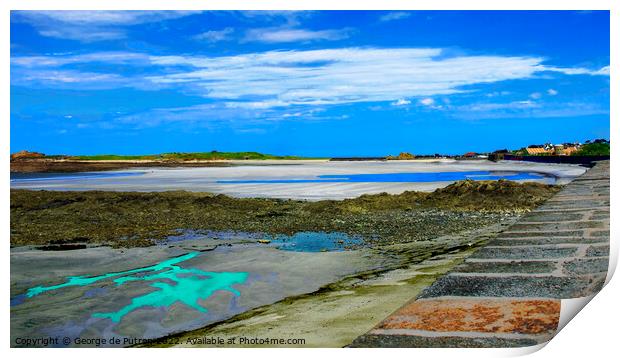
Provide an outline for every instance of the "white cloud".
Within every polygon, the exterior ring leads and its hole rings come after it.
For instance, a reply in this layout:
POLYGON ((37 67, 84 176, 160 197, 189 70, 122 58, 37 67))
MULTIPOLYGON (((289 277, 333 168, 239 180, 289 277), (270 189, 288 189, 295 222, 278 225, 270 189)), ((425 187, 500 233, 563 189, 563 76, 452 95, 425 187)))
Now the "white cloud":
POLYGON ((408 105, 412 102, 411 101, 404 99, 398 99, 397 101, 392 103, 393 106, 401 106, 408 105))
POLYGON ((141 65, 146 66, 150 65, 150 56, 145 54, 128 52, 98 52, 96 53, 73 55, 69 54, 65 55, 35 56, 27 56, 11 57, 11 64, 12 68, 49 68, 58 67, 75 64, 102 63, 110 64, 127 65, 131 64, 137 66, 141 65))
POLYGON ((604 67, 603 67, 597 71, 597 74, 604 75, 610 75, 610 66, 606 66, 604 67))
POLYGON ((213 103, 209 104, 202 104, 184 107, 162 108, 157 108, 144 112, 118 116, 113 122, 132 125, 137 128, 153 127, 165 122, 187 122, 207 128, 223 127, 237 129, 243 126, 264 124, 264 122, 309 120, 316 121, 323 120, 346 119, 348 116, 332 116, 320 115, 326 110, 322 108, 312 108, 308 109, 301 106, 293 106, 282 110, 266 107, 237 106, 233 103, 213 103))
POLYGON ((86 24, 107 25, 132 25, 178 18, 198 13, 197 11, 136 11, 98 10, 94 11, 82 10, 55 10, 51 11, 16 11, 17 15, 34 24, 50 20, 68 24, 75 24, 82 25, 86 24))
POLYGON ((521 110, 535 108, 539 108, 542 106, 537 103, 530 100, 524 101, 517 101, 505 103, 480 103, 462 106, 457 107, 460 110, 478 112, 487 112, 499 110, 521 110))
POLYGON ((351 31, 352 30, 347 28, 343 29, 315 30, 286 28, 260 28, 256 29, 247 30, 244 41, 251 42, 279 43, 296 42, 303 42, 327 40, 333 41, 348 38, 351 31))
POLYGON ((529 95, 530 98, 535 99, 540 99, 542 96, 543 95, 539 92, 534 92, 529 95))
POLYGON ((380 21, 384 22, 398 20, 407 18, 411 16, 411 13, 407 12, 402 12, 398 11, 400 12, 391 12, 384 15, 379 18, 380 21))
POLYGON ((284 25, 292 27, 300 24, 302 19, 312 16, 316 12, 308 10, 297 11, 289 10, 244 10, 242 11, 235 11, 236 14, 240 14, 244 17, 250 19, 258 19, 261 21, 267 21, 283 23, 284 25))
POLYGON ((221 30, 213 30, 202 33, 194 36, 193 39, 200 40, 212 43, 230 40, 231 39, 230 35, 234 32, 234 28, 228 27, 221 30))
POLYGON ((65 85, 77 84, 89 86, 89 84, 93 84, 96 88, 106 87, 106 84, 119 84, 126 83, 126 78, 116 74, 99 73, 68 70, 45 70, 43 71, 39 71, 23 72, 19 77, 14 79, 14 84, 40 83, 52 86, 56 84, 65 85))
POLYGON ((17 57, 11 58, 11 74, 12 84, 55 87, 59 83, 81 89, 94 86, 93 79, 97 79, 96 85, 112 87, 135 86, 142 88, 176 88, 211 99, 225 102, 228 108, 262 109, 300 105, 316 106, 362 102, 396 102, 400 99, 423 98, 463 92, 463 86, 493 83, 509 80, 533 78, 539 72, 575 73, 589 75, 601 75, 600 71, 581 68, 562 68, 544 65, 540 57, 470 56, 443 57, 441 48, 338 48, 331 49, 296 51, 271 51, 219 57, 189 56, 156 56, 140 53, 95 53, 76 55, 17 57), (118 64, 135 67, 140 70, 117 73, 85 75, 63 68, 78 64, 82 66, 95 63, 118 64))
POLYGON ((546 71, 557 72, 562 73, 568 75, 610 75, 610 67, 608 66, 603 67, 597 70, 592 70, 584 68, 563 68, 551 66, 546 66, 540 71, 546 71))
POLYGON ((49 29, 43 28, 39 30, 39 34, 46 37, 50 37, 66 39, 77 40, 84 42, 93 42, 111 40, 115 40, 125 38, 126 35, 124 31, 116 29, 111 29, 103 28, 105 29, 93 28, 86 31, 82 28, 78 27, 64 27, 66 28, 49 29))
POLYGON ((210 127, 216 126, 222 123, 231 123, 238 119, 250 120, 253 114, 249 111, 232 111, 220 105, 214 104, 203 104, 186 107, 162 108, 156 108, 145 112, 119 116, 113 121, 116 123, 128 124, 133 125, 138 128, 144 128, 153 127, 166 122, 183 122, 202 123, 203 126, 210 127), (232 116, 236 114, 237 117, 232 116))
POLYGON ((450 109, 450 113, 453 117, 472 120, 485 119, 514 118, 547 118, 572 117, 602 114, 609 114, 609 110, 596 104, 576 102, 561 103, 544 105, 530 100, 504 103, 485 103, 457 106, 450 109))
POLYGON ((490 98, 494 97, 505 96, 511 94, 511 92, 507 91, 496 91, 492 92, 485 94, 485 96, 490 98))
POLYGON ((124 26, 128 26, 174 19, 198 13, 197 11, 118 11, 98 10, 94 11, 82 10, 55 10, 51 11, 14 11, 11 15, 11 20, 30 23, 42 36, 90 42, 121 39, 126 37, 124 26))
POLYGON ((557 95, 558 93, 558 91, 554 89, 549 89, 546 91, 548 95, 553 96, 557 95))
POLYGON ((434 99, 430 98, 424 98, 420 100, 419 103, 426 106, 430 106, 434 105, 435 102, 434 99))

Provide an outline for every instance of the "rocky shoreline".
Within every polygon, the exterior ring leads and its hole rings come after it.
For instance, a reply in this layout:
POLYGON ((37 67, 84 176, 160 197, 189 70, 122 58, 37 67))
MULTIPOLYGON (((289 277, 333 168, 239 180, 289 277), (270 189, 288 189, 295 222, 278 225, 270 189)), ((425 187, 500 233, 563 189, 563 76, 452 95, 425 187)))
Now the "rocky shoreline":
POLYGON ((223 195, 179 191, 173 192, 95 192, 11 190, 11 246, 35 245, 90 244, 126 247, 150 246, 160 240, 177 233, 179 229, 251 232, 271 234, 289 234, 305 231, 339 232, 365 237, 374 246, 425 240, 494 223, 529 210, 543 202, 558 190, 558 186, 533 183, 518 183, 501 180, 488 182, 461 181, 430 193, 418 192, 406 192, 396 195, 385 194, 367 195, 341 201, 327 200, 312 202, 294 200, 234 198, 223 195))
POLYGON ((67 160, 33 159, 27 159, 23 160, 15 160, 10 162, 10 173, 64 173, 87 172, 117 170, 137 168, 157 168, 162 167, 166 168, 183 167, 220 167, 231 166, 232 164, 226 161, 183 161, 157 160, 149 161, 145 160, 137 161, 89 161, 67 160))

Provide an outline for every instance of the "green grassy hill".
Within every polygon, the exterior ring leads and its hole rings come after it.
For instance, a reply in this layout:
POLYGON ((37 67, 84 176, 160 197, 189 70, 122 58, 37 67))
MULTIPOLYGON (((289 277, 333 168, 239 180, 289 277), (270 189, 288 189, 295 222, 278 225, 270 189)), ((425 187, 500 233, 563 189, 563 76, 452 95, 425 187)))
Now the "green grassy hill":
POLYGON ((255 152, 221 152, 214 151, 210 152, 196 152, 184 153, 178 152, 149 155, 114 155, 110 154, 102 155, 91 155, 71 156, 71 159, 82 160, 175 160, 179 161, 194 160, 255 160, 278 159, 287 159, 291 160, 308 159, 318 159, 316 158, 309 158, 297 156, 281 156, 266 154, 255 152))

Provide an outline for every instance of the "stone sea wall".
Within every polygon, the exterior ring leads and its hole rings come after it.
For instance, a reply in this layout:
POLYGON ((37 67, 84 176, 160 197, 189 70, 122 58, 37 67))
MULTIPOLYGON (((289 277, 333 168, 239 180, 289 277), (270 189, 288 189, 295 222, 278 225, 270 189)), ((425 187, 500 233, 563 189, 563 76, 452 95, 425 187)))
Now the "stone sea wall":
POLYGON ((610 240, 609 161, 601 161, 583 175, 577 178, 544 204, 526 215, 425 290, 416 298, 393 313, 366 334, 359 337, 352 343, 352 347, 515 347, 536 345, 550 340, 556 333, 560 317, 561 299, 576 298, 596 294, 604 286, 609 264, 610 240))

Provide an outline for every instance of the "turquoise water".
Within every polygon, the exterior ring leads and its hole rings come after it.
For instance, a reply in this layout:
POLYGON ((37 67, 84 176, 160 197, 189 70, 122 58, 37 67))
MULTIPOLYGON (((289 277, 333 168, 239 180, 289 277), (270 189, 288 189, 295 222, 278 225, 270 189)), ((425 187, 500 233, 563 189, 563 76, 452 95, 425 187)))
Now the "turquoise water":
POLYGON ((51 286, 39 286, 29 289, 25 295, 28 299, 46 292, 73 286, 86 286, 101 281, 116 278, 112 280, 118 286, 134 281, 153 282, 149 284, 158 290, 140 296, 134 297, 129 304, 114 312, 93 313, 92 317, 108 318, 117 324, 126 314, 143 307, 168 307, 175 303, 180 302, 201 312, 208 312, 205 308, 198 304, 198 300, 205 300, 218 290, 223 290, 231 292, 238 297, 241 293, 231 286, 244 283, 248 276, 248 272, 211 272, 177 266, 177 264, 195 257, 201 253, 194 252, 166 260, 151 266, 90 277, 80 276, 70 276, 65 283, 51 286), (138 275, 147 272, 154 273, 149 275, 138 275), (164 281, 172 281, 172 284, 164 281))
POLYGON ((316 179, 272 179, 250 180, 221 180, 217 183, 228 184, 261 184, 302 183, 358 183, 363 182, 367 183, 386 182, 428 182, 455 181, 468 179, 475 180, 497 180, 501 179, 514 180, 537 179, 543 179, 548 178, 542 174, 523 172, 502 172, 480 171, 464 171, 462 172, 428 172, 406 173, 392 173, 358 174, 322 175, 316 177, 316 179))

